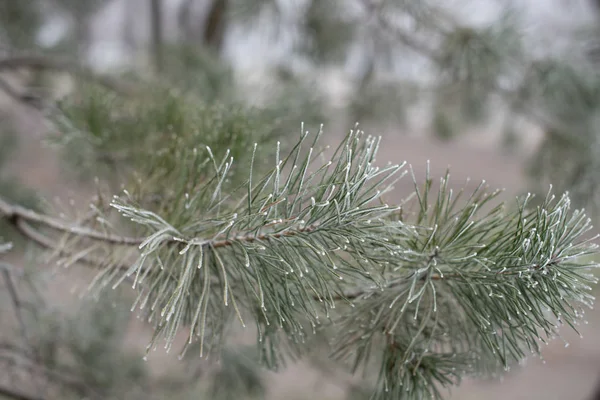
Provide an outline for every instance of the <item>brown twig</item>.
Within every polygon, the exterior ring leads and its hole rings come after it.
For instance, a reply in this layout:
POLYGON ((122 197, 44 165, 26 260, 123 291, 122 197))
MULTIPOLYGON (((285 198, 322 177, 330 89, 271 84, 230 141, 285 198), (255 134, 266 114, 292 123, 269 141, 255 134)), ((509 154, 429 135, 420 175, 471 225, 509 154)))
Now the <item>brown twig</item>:
MULTIPOLYGON (((145 238, 136 238, 107 234, 97 231, 79 226, 66 223, 59 220, 36 212, 18 205, 11 204, 0 198, 0 214, 12 224, 28 236, 30 232, 27 228, 25 233, 23 227, 19 225, 19 221, 23 220, 32 223, 38 223, 62 232, 71 233, 79 236, 111 243, 119 245, 138 245, 142 243, 145 238)), ((33 237, 34 240, 45 246, 42 240, 37 240, 40 238, 33 237)))
MULTIPOLYGON (((6 220, 17 228, 24 234, 45 247, 51 247, 47 245, 47 238, 34 233, 28 224, 19 223, 24 220, 27 223, 38 223, 59 231, 73 234, 78 236, 109 243, 117 245, 134 246, 138 246, 143 243, 146 239, 145 237, 132 237, 109 234, 72 224, 67 223, 55 218, 44 215, 18 205, 11 204, 0 198, 0 215, 3 215, 6 220)), ((256 235, 237 236, 230 239, 206 239, 195 244, 199 246, 209 246, 213 248, 218 248, 231 246, 236 241, 241 241, 249 243, 292 236, 301 233, 305 233, 313 231, 318 227, 310 226, 290 231, 286 231, 275 233, 256 235)), ((168 242, 180 244, 183 242, 174 238, 168 242)))
MULTIPOLYGON (((57 256, 66 257, 73 256, 73 254, 65 250, 61 250, 59 245, 51 239, 46 236, 35 229, 25 221, 19 219, 16 224, 16 226, 23 235, 35 243, 44 248, 57 252, 57 256)), ((82 263, 92 267, 99 267, 107 264, 106 258, 101 258, 88 255, 84 255, 72 261, 82 263)), ((124 271, 129 270, 129 265, 124 263, 120 263, 115 266, 124 271)))

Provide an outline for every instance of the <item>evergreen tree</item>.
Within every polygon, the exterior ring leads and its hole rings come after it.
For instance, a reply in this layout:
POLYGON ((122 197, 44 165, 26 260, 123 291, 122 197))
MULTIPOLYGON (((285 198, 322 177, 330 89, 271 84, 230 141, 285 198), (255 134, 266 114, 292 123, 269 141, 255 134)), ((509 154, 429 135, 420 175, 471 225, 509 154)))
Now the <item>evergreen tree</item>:
MULTIPOLYGON (((231 399, 231 388, 259 398, 265 394, 249 359, 275 370, 307 353, 315 343, 327 342, 331 359, 372 381, 371 399, 443 398, 442 388, 459 383, 463 377, 493 375, 540 351, 540 344, 556 337, 561 324, 575 328, 594 299, 590 292, 597 253, 589 219, 579 205, 596 205, 595 138, 597 78, 589 62, 572 63, 560 56, 536 58, 518 38, 520 24, 507 16, 492 26, 479 27, 462 24, 449 10, 423 2, 361 1, 339 13, 346 3, 313 1, 295 11, 298 34, 296 53, 317 65, 340 62, 355 45, 367 54, 350 115, 367 118, 376 99, 405 92, 405 81, 380 91, 385 82, 376 79, 382 68, 393 66, 396 54, 409 48, 424 57, 437 78, 425 85, 410 83, 411 96, 425 96, 433 108, 433 121, 443 136, 452 136, 463 122, 481 121, 499 98, 510 115, 524 115, 544 125, 547 136, 532 171, 558 184, 559 191, 545 189, 538 202, 529 194, 510 204, 497 201, 498 192, 481 183, 457 193, 449 188, 449 172, 438 181, 428 174, 420 183, 406 164, 382 165, 376 155, 382 141, 353 127, 335 149, 324 146, 323 102, 295 77, 261 104, 250 107, 224 60, 218 57, 222 38, 204 38, 212 50, 195 52, 156 40, 161 53, 157 77, 147 78, 132 71, 120 76, 101 76, 79 64, 41 55, 11 56, 0 60, 0 70, 19 67, 68 72, 76 76, 74 93, 56 105, 50 98, 40 106, 55 129, 51 139, 81 180, 97 179, 97 192, 86 215, 63 215, 41 204, 37 209, 2 191, 0 218, 30 242, 46 250, 44 259, 65 267, 88 266, 96 272, 88 290, 93 298, 116 302, 113 291, 127 283, 133 287, 132 309, 155 330, 146 350, 176 347, 180 331, 187 337, 179 350, 180 357, 220 355, 224 365, 211 380, 240 383, 228 388, 214 384, 207 392, 231 399), (256 352, 248 355, 221 351, 232 327, 257 330, 256 352), (398 179, 413 179, 414 195, 394 205, 386 199, 398 179), (411 32, 398 22, 407 17, 418 28, 411 32), (557 168, 557 157, 567 160, 557 168), (163 57, 171 51, 180 57, 163 57)), ((48 321, 54 331, 24 335, 30 348, 19 352, 52 371, 76 372, 76 381, 55 378, 61 395, 97 397, 146 396, 152 387, 137 361, 115 349, 122 339, 124 319, 105 302, 95 308, 83 310, 72 326, 48 321)), ((215 2, 214 7, 230 12, 219 26, 248 23, 269 8, 287 22, 290 13, 273 2, 254 2, 240 21, 236 1, 215 2)), ((23 309, 10 278, 4 279, 17 316, 23 309)), ((15 251, 9 243, 1 242, 2 255, 15 251)), ((19 399, 26 395, 5 390, 0 394, 19 399)), ((7 271, 14 269, 4 261, 0 267, 7 271)), ((26 320, 20 329, 32 331, 26 320)))

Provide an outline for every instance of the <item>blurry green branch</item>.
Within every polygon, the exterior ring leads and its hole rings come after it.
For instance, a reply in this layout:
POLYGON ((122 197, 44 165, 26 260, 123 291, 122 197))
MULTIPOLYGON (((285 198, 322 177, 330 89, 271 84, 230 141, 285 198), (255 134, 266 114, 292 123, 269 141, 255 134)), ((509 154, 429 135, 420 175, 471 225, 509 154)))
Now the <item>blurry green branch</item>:
POLYGON ((94 71, 90 68, 82 65, 76 61, 64 58, 53 56, 37 54, 24 54, 20 55, 13 55, 6 57, 0 57, 0 72, 8 70, 28 69, 35 70, 46 70, 58 72, 70 73, 77 77, 97 84, 119 93, 131 95, 136 93, 136 86, 128 82, 121 80, 109 75, 100 74, 94 71))
MULTIPOLYGON (((519 16, 520 6, 505 9, 497 20, 482 26, 475 26, 461 21, 453 10, 445 9, 441 3, 381 1, 358 0, 364 10, 360 18, 366 36, 385 44, 379 47, 371 64, 401 58, 396 52, 399 48, 410 49, 425 60, 427 66, 434 74, 432 81, 422 85, 422 93, 432 96, 432 128, 439 137, 448 139, 460 131, 465 123, 479 123, 502 115, 506 140, 531 133, 517 128, 521 121, 527 121, 540 128, 543 135, 542 142, 529 162, 528 172, 532 177, 532 190, 540 194, 551 182, 561 191, 569 191, 573 200, 580 207, 586 207, 594 216, 598 211, 600 186, 597 161, 600 147, 596 145, 600 111, 600 82, 592 54, 586 53, 586 48, 597 46, 598 24, 581 28, 579 32, 569 32, 571 43, 568 52, 555 53, 553 48, 545 49, 533 48, 531 43, 527 43, 525 28, 519 16), (413 28, 405 27, 404 21, 409 21, 413 28), (538 50, 544 50, 546 54, 541 56, 538 50)), ((364 81, 357 95, 359 104, 364 92, 364 81)), ((371 110, 376 102, 371 100, 362 108, 371 110)), ((399 108, 410 102, 394 100, 399 108)), ((371 76, 368 83, 376 80, 371 76)))
MULTIPOLYGON (((91 307, 83 307, 74 318, 51 310, 46 297, 39 288, 38 276, 32 276, 30 271, 14 268, 6 264, 0 264, 0 270, 3 274, 10 303, 16 317, 18 335, 14 335, 23 343, 17 344, 19 340, 10 338, 11 342, 0 341, 0 360, 3 370, 13 374, 13 380, 0 388, 1 393, 9 398, 43 399, 51 393, 67 398, 74 396, 81 398, 98 399, 113 398, 112 394, 127 393, 118 387, 120 378, 126 381, 127 390, 135 389, 143 376, 139 359, 127 359, 127 355, 117 348, 124 326, 116 323, 116 312, 105 306, 115 301, 115 297, 101 299, 100 303, 91 307), (25 385, 18 385, 23 379, 27 380, 25 385), (22 386, 24 390, 11 389, 22 386), (111 365, 111 372, 105 369, 111 365), (92 319, 94 327, 90 329, 92 319)), ((8 334, 12 326, 8 320, 3 320, 4 334, 8 334)), ((128 314, 119 311, 123 323, 128 314)))
MULTIPOLYGON (((69 388, 75 392, 93 399, 102 399, 103 397, 98 392, 83 381, 78 375, 78 371, 74 369, 56 365, 46 366, 44 361, 32 356, 28 350, 12 345, 0 343, 0 361, 10 362, 19 361, 19 369, 28 373, 33 380, 42 377, 49 381, 63 386, 69 388)), ((4 395, 13 398, 7 393, 14 393, 14 395, 30 399, 45 398, 42 396, 38 396, 16 392, 11 389, 3 386, 0 391, 3 391, 4 395)))

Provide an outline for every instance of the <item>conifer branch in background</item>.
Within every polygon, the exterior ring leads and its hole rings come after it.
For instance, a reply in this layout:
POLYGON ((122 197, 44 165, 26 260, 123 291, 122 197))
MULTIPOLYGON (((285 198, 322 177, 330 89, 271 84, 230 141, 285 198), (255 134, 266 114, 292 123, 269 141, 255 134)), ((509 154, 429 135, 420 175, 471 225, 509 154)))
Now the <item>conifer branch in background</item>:
POLYGON ((11 70, 25 69, 36 70, 46 70, 56 72, 61 72, 73 74, 74 76, 100 85, 108 89, 124 95, 131 95, 136 93, 136 87, 130 83, 118 79, 109 75, 104 75, 96 72, 91 68, 84 66, 73 60, 46 55, 31 53, 33 54, 21 54, 4 57, 0 57, 0 72, 11 70))

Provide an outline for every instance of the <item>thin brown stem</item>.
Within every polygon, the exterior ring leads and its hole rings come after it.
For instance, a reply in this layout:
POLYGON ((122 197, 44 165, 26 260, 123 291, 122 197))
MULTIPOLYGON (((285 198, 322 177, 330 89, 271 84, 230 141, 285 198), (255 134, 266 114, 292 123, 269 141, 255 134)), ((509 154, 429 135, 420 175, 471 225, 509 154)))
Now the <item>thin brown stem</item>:
MULTIPOLYGON (((115 245, 134 246, 138 246, 143 243, 146 239, 145 237, 132 237, 109 234, 72 224, 64 222, 58 219, 44 215, 18 205, 11 204, 0 198, 0 214, 13 225, 28 237, 45 247, 51 247, 48 243, 48 239, 36 233, 30 227, 29 223, 38 223, 59 231, 94 240, 110 243, 115 245), (26 224, 18 222, 25 220, 26 224)), ((248 243, 293 236, 301 233, 305 233, 313 231, 318 227, 311 226, 290 231, 257 235, 242 235, 229 239, 216 240, 214 239, 206 239, 193 244, 200 246, 210 246, 214 248, 218 248, 231 246, 235 242, 242 241, 248 243)), ((178 240, 174 238, 168 241, 174 243, 181 244, 183 240, 178 240)))
MULTIPOLYGON (((23 220, 29 223, 38 223, 62 232, 75 234, 79 236, 111 243, 118 245, 138 245, 142 243, 145 238, 138 238, 107 234, 83 227, 63 222, 59 220, 36 212, 18 205, 13 205, 0 198, 0 214, 3 214, 6 219, 22 231, 22 226, 19 226, 18 221, 23 220)), ((40 242, 37 237, 32 237, 36 242, 40 242)), ((29 236, 29 231, 26 235, 29 236)))
MULTIPOLYGON (((25 220, 18 220, 16 226, 23 235, 35 243, 44 248, 55 251, 57 256, 62 257, 73 257, 73 253, 60 249, 59 244, 55 242, 32 227, 25 220)), ((100 267, 107 264, 107 259, 88 255, 84 255, 71 262, 79 262, 95 268, 100 267)), ((124 271, 129 270, 129 265, 122 263, 117 263, 116 267, 124 271)))

